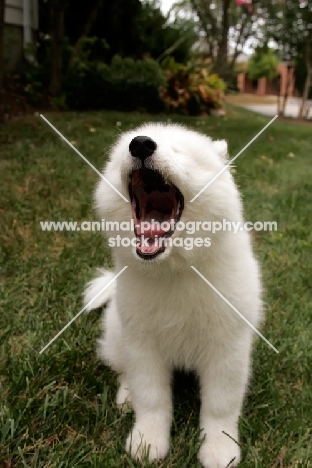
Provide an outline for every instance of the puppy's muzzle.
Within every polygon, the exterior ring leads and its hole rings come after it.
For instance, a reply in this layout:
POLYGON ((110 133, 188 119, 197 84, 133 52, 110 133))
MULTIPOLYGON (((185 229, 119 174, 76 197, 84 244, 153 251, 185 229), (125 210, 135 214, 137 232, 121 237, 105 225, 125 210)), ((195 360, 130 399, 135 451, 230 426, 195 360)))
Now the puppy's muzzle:
POLYGON ((137 136, 130 142, 129 149, 132 156, 141 160, 142 162, 143 163, 147 157, 151 156, 155 151, 157 147, 156 143, 149 137, 145 136, 137 136))

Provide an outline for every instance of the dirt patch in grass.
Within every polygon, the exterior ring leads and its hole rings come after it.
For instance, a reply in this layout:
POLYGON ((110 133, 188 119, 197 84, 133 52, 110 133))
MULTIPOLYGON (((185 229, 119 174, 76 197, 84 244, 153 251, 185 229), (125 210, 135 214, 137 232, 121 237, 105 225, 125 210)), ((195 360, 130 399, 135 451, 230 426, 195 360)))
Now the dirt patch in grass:
POLYGON ((300 119, 291 117, 283 116, 279 116, 279 120, 286 121, 284 122, 289 122, 297 124, 306 125, 311 127, 312 125, 312 120, 300 119))
POLYGON ((275 96, 260 96, 255 94, 251 94, 237 93, 239 94, 234 94, 226 95, 225 97, 225 101, 229 103, 238 105, 243 104, 272 104, 277 102, 277 97, 275 96))

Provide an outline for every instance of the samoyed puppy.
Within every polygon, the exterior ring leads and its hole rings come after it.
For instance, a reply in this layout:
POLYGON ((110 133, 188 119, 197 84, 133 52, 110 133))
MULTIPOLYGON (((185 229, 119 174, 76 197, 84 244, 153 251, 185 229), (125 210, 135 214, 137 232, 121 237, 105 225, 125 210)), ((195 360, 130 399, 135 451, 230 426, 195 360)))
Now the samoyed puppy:
POLYGON ((208 137, 179 125, 169 125, 150 123, 122 134, 112 148, 108 162, 95 192, 96 207, 99 215, 109 228, 107 234, 109 244, 113 247, 114 271, 101 270, 101 275, 87 285, 84 300, 90 310, 108 303, 103 318, 103 334, 98 343, 99 357, 118 374, 119 386, 116 400, 118 405, 131 404, 135 414, 134 426, 126 441, 126 449, 138 460, 156 460, 165 458, 169 449, 172 412, 171 378, 174 369, 192 370, 198 375, 201 396, 200 427, 203 440, 198 457, 204 468, 221 468, 237 466, 240 461, 238 422, 250 372, 253 331, 232 308, 230 303, 256 328, 259 323, 261 312, 261 286, 259 268, 253 253, 249 234, 241 227, 235 234, 228 223, 244 223, 241 199, 227 163, 227 145, 225 141, 213 141, 208 137), (223 230, 209 229, 209 223, 223 223, 228 222, 223 230), (213 181, 197 198, 193 199, 209 181, 213 181))

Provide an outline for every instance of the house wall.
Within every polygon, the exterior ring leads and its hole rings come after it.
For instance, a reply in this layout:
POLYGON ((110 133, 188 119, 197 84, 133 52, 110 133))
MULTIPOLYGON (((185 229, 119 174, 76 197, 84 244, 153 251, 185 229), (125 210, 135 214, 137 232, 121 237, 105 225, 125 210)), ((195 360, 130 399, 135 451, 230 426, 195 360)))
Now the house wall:
POLYGON ((23 0, 6 0, 5 3, 5 24, 9 24, 13 25, 22 26, 23 24, 23 0))
POLYGON ((22 61, 23 55, 23 29, 21 26, 6 24, 4 28, 4 67, 5 71, 10 72, 16 71, 22 61))
POLYGON ((237 80, 237 86, 241 92, 255 94, 260 95, 278 95, 279 92, 282 95, 284 95, 288 86, 288 96, 294 96, 295 92, 295 86, 294 67, 288 67, 287 64, 281 63, 278 67, 279 76, 273 80, 269 81, 265 78, 261 78, 258 80, 252 80, 248 77, 247 72, 239 73, 237 80))
MULTIPOLYGON (((24 3, 23 0, 5 0, 5 19, 4 17, 5 24, 15 25, 19 26, 23 26, 23 7, 24 3)), ((38 29, 38 4, 37 0, 29 0, 30 12, 31 27, 34 29, 38 29)))
MULTIPOLYGON (((6 71, 11 72, 18 70, 19 65, 22 63, 24 46, 24 14, 23 7, 24 3, 23 0, 5 0, 4 35, 4 65, 6 71)), ((30 24, 33 34, 33 41, 34 39, 34 32, 38 27, 38 5, 37 0, 29 0, 30 10, 30 18, 31 24, 30 24)))

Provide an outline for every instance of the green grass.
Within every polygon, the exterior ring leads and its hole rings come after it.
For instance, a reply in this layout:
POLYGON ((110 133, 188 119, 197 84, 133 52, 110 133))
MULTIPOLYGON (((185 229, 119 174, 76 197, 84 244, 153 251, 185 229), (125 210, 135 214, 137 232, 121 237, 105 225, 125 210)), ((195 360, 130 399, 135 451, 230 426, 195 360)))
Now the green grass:
MULTIPOLYGON (((42 232, 38 221, 96 219, 92 206, 92 192, 98 177, 37 115, 10 122, 1 128, 0 241, 1 329, 0 369, 0 468, 138 467, 124 451, 124 441, 133 421, 131 410, 120 415, 115 405, 116 376, 95 358, 95 341, 99 331, 99 314, 82 315, 40 356, 39 351, 81 309, 81 295, 85 282, 92 277, 94 266, 111 266, 111 257, 100 233, 76 232, 42 232)), ((311 232, 310 228, 312 196, 312 126, 277 121, 238 158, 235 177, 242 191, 247 220, 275 220, 278 224, 278 232, 259 232, 252 234, 256 252, 262 265, 266 305, 266 321, 261 332, 281 351, 278 356, 261 340, 256 340, 253 373, 240 424, 243 458, 240 468, 304 468, 312 466, 311 422, 312 412, 311 362, 312 358, 311 296, 308 289, 311 276, 311 232)), ((109 147, 120 131, 137 125, 146 120, 167 120, 167 117, 101 112, 52 114, 46 115, 98 169, 103 166, 109 147)), ((199 445, 198 416, 199 405, 197 389, 191 384, 188 392, 182 390, 178 382, 175 397, 175 414, 170 455, 165 461, 154 466, 177 468, 199 467, 196 456, 199 445)), ((172 118, 216 137, 229 140, 230 154, 235 155, 264 125, 269 119, 231 106, 226 118, 172 118)))

